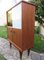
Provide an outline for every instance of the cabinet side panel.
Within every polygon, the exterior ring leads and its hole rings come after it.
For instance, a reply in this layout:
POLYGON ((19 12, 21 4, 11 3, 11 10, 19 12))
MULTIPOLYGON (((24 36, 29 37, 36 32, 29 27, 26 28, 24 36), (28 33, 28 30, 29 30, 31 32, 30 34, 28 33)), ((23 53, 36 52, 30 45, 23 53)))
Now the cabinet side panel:
POLYGON ((35 6, 25 3, 23 3, 22 6, 23 10, 22 8, 23 12, 22 10, 22 17, 23 15, 22 20, 23 20, 22 23, 22 30, 23 34, 22 32, 23 39, 23 43, 22 47, 23 45, 23 50, 25 50, 33 47, 34 45, 34 26, 35 16, 34 18, 35 14, 35 6))

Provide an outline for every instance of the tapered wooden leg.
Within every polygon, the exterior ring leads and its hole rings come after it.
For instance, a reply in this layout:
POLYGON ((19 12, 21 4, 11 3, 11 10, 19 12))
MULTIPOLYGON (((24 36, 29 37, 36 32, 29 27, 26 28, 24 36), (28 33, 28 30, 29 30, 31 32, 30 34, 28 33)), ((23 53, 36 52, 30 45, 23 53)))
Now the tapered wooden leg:
POLYGON ((20 52, 20 60, 22 60, 22 52, 18 51, 20 52))
POLYGON ((12 47, 12 43, 10 43, 10 49, 12 47))
POLYGON ((30 53, 30 49, 28 49, 28 57, 30 53))

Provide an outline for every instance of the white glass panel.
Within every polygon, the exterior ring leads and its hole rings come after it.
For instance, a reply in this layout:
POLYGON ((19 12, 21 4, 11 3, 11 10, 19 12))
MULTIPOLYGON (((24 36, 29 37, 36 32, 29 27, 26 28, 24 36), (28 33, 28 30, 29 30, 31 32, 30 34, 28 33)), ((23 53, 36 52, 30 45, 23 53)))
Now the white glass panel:
POLYGON ((12 26, 12 11, 11 9, 8 13, 8 26, 12 26))
POLYGON ((20 4, 18 5, 14 8, 12 10, 12 18, 13 28, 21 29, 22 27, 22 13, 21 9, 22 11, 21 7, 22 9, 21 4, 20 4))

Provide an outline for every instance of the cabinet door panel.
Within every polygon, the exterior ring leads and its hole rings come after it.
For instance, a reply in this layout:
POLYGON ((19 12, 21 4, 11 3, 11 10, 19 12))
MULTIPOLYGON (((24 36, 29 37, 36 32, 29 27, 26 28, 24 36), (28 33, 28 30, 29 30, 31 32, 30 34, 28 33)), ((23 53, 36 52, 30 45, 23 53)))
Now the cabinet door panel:
POLYGON ((19 29, 13 29, 13 43, 15 44, 20 48, 22 48, 22 31, 19 29))
POLYGON ((12 29, 10 28, 8 28, 8 39, 12 41, 12 29))

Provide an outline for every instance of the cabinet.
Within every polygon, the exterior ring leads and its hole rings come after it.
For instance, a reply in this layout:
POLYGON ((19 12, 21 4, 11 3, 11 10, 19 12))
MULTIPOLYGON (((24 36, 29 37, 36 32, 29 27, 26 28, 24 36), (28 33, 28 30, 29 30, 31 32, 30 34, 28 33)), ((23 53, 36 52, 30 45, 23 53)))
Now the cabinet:
POLYGON ((17 49, 18 47, 18 49, 20 52, 20 56, 21 58, 22 54, 23 51, 28 49, 28 53, 29 51, 29 49, 33 48, 34 44, 34 29, 35 15, 35 6, 33 4, 23 1, 20 2, 13 7, 7 11, 7 18, 8 32, 8 38, 11 44, 12 43, 17 49))

